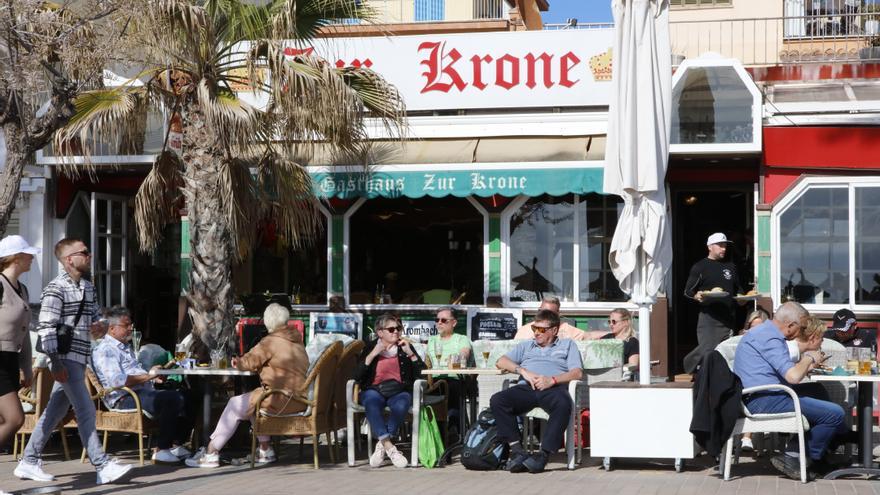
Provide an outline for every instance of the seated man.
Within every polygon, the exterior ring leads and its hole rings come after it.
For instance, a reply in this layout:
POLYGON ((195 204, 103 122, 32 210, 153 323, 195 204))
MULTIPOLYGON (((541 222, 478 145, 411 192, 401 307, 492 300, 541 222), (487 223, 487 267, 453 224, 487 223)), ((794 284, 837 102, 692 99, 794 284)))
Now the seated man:
POLYGON ((855 314, 849 309, 844 308, 839 310, 833 315, 830 329, 825 332, 824 337, 838 342, 848 348, 867 348, 873 350, 872 354, 876 357, 877 343, 876 329, 860 328, 855 314))
POLYGON ((582 377, 582 360, 577 347, 572 340, 558 338, 560 321, 556 312, 545 309, 537 313, 531 326, 534 333, 534 338, 520 343, 507 354, 499 359, 496 364, 499 369, 520 375, 521 379, 516 385, 493 395, 490 401, 490 408, 495 418, 500 439, 509 443, 511 451, 507 469, 511 472, 542 472, 550 455, 561 446, 573 405, 566 384, 582 377), (549 418, 543 433, 540 452, 530 457, 519 441, 520 436, 517 425, 517 417, 536 407, 540 407, 548 413, 549 418))
MULTIPOLYGON (((559 338, 575 340, 584 340, 588 338, 585 332, 567 322, 563 322, 559 315, 560 311, 560 300, 554 296, 545 296, 542 301, 539 307, 539 311, 544 310, 549 310, 556 314, 560 322, 558 333, 559 338)), ((528 323, 521 326, 513 339, 530 339, 534 338, 534 334, 531 328, 533 325, 528 323)))
MULTIPOLYGON (((152 457, 153 461, 163 463, 176 463, 192 454, 182 444, 192 427, 185 414, 185 401, 182 393, 175 390, 155 390, 152 382, 162 383, 162 377, 154 373, 161 366, 155 366, 148 372, 141 367, 136 358, 129 342, 133 328, 129 311, 122 306, 114 306, 106 314, 109 326, 107 333, 93 352, 93 368, 101 384, 106 388, 126 386, 134 390, 140 400, 141 406, 159 425, 158 446, 152 457)), ((103 399, 108 408, 121 409, 131 409, 135 407, 134 398, 123 391, 116 390, 107 394, 103 399)))
MULTIPOLYGON (((452 307, 443 307, 437 311, 435 320, 438 334, 429 338, 426 351, 428 359, 432 368, 442 367, 443 363, 448 363, 452 356, 458 356, 466 365, 470 359, 472 348, 470 340, 465 335, 453 333, 457 322, 455 311, 452 307)), ((460 413, 459 409, 463 393, 465 393, 460 375, 437 375, 434 379, 445 379, 448 386, 448 420, 447 424, 458 432, 459 427, 460 413)))
MULTIPOLYGON (((777 311, 773 319, 756 326, 743 336, 737 347, 733 371, 741 379, 743 388, 774 384, 791 386, 798 395, 802 414, 806 417, 810 425, 805 437, 810 472, 820 474, 831 469, 829 463, 823 458, 832 439, 847 432, 844 422, 844 409, 837 404, 828 401, 823 389, 798 385, 810 371, 820 365, 826 359, 822 351, 805 349, 797 363, 792 362, 786 341, 794 339, 809 327, 810 314, 797 302, 785 302, 777 311)), ((794 411, 794 404, 790 396, 780 390, 743 395, 743 401, 752 413, 778 413, 794 411)), ((772 465, 791 479, 800 479, 800 466, 796 451, 772 458, 772 465)), ((815 344, 808 347, 815 349, 815 344)))

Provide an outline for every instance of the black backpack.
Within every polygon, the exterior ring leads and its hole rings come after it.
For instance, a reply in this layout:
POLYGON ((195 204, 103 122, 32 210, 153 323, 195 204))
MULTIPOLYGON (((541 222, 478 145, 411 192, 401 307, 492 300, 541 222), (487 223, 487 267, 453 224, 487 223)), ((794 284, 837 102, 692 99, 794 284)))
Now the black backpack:
POLYGON ((493 415, 490 410, 486 409, 479 414, 478 421, 471 426, 466 433, 460 459, 462 464, 466 469, 475 470, 494 470, 503 468, 507 460, 509 447, 507 443, 498 438, 497 426, 493 415))

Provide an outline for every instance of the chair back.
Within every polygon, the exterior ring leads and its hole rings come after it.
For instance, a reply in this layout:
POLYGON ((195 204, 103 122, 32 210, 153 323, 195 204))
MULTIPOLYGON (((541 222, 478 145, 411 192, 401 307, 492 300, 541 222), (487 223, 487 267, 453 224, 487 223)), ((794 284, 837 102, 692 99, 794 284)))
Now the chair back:
POLYGON ((34 394, 34 398, 35 402, 33 411, 36 417, 40 417, 44 410, 48 402, 51 391, 54 385, 54 379, 48 368, 39 367, 33 369, 33 382, 31 388, 34 394))
POLYGON ((336 370, 333 387, 333 408, 334 426, 340 428, 344 426, 346 422, 346 385, 348 380, 352 378, 360 355, 365 345, 364 341, 359 340, 351 342, 345 346, 340 356, 336 370))
POLYGON ((337 366, 343 349, 342 342, 336 341, 327 347, 315 363, 308 375, 302 387, 298 392, 311 397, 314 401, 315 405, 311 412, 312 417, 325 416, 329 415, 333 401, 334 389, 333 384, 337 366))

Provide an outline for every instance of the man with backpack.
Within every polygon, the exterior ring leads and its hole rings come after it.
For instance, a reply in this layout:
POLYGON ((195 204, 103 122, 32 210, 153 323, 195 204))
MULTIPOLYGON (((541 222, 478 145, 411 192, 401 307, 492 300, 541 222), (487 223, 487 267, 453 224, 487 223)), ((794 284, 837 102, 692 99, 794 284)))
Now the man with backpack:
POLYGON ((493 395, 490 401, 490 406, 496 422, 500 439, 508 443, 510 450, 510 458, 506 468, 513 473, 524 472, 539 473, 543 471, 550 455, 562 445, 564 434, 573 406, 566 384, 571 381, 581 379, 583 364, 578 348, 573 340, 557 338, 560 322, 558 314, 546 309, 537 313, 531 326, 535 338, 522 342, 497 361, 496 365, 499 369, 520 375, 521 379, 516 385, 493 395), (517 424, 517 417, 536 407, 542 408, 550 416, 543 434, 540 451, 531 457, 519 442, 520 434, 517 424))

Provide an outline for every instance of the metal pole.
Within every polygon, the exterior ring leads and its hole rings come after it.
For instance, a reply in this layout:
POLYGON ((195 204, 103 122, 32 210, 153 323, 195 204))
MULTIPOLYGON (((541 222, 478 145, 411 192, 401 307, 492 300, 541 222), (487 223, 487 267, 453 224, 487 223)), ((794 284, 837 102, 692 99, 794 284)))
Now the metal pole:
POLYGON ((639 383, 642 385, 650 385, 650 380, 651 367, 650 344, 650 311, 649 307, 650 303, 647 294, 646 281, 647 283, 647 256, 643 249, 639 248, 641 253, 638 257, 638 261, 641 279, 637 303, 639 307, 638 311, 639 325, 639 383))

